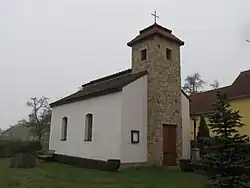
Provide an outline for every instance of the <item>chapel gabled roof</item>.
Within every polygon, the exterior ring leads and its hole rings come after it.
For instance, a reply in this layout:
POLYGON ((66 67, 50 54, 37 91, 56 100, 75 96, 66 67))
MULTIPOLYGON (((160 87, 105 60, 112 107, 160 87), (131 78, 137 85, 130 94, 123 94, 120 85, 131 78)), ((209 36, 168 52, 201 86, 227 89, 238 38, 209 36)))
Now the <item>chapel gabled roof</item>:
MULTIPOLYGON (((143 76, 147 74, 147 71, 144 71, 136 73, 132 73, 132 69, 129 69, 109 75, 95 80, 93 80, 83 85, 82 86, 81 90, 54 102, 49 105, 52 107, 59 106, 61 105, 70 103, 87 99, 104 95, 116 92, 121 91, 123 87, 129 84, 143 76)), ((181 91, 189 100, 189 96, 182 90, 181 91)))
POLYGON ((217 89, 194 94, 190 96, 190 101, 191 99, 190 106, 190 114, 193 115, 197 115, 204 114, 212 112, 212 105, 215 101, 217 92, 223 93, 226 94, 229 100, 233 100, 247 97, 250 98, 250 70, 248 70, 240 73, 233 83, 229 86, 217 89))
POLYGON ((127 45, 131 47, 133 45, 136 43, 146 39, 151 36, 156 35, 158 35, 162 37, 175 42, 180 45, 184 45, 184 42, 178 38, 174 35, 173 35, 171 30, 166 28, 162 26, 157 24, 158 23, 154 23, 154 24, 140 31, 140 34, 134 38, 134 39, 127 43, 127 45))
POLYGON ((87 99, 112 93, 116 92, 121 91, 123 87, 129 84, 143 76, 147 74, 146 70, 141 72, 136 73, 132 73, 131 69, 127 70, 123 71, 95 80, 83 85, 82 86, 81 90, 78 91, 70 95, 52 103, 49 105, 52 107, 58 106, 70 103, 87 99))

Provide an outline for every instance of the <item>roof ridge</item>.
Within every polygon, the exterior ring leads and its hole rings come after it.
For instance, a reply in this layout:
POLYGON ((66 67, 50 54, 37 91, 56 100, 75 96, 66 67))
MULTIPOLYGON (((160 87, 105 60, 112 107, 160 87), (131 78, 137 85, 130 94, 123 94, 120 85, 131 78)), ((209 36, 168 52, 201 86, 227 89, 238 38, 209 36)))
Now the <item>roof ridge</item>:
POLYGON ((110 78, 112 79, 106 79, 102 81, 98 82, 95 82, 91 84, 87 85, 88 86, 96 85, 97 84, 101 84, 112 80, 112 81, 120 79, 126 77, 133 75, 139 75, 147 73, 147 71, 139 71, 141 72, 131 73, 130 73, 122 75, 115 77, 110 78))
POLYGON ((212 89, 204 91, 203 91, 196 93, 195 93, 190 96, 198 95, 203 93, 212 92, 217 90, 226 89, 224 88, 229 88, 233 85, 229 85, 227 86, 221 87, 216 89, 212 89))
POLYGON ((166 32, 170 33, 171 35, 172 31, 172 30, 162 26, 156 23, 153 24, 139 31, 140 34, 144 33, 145 32, 146 32, 154 27, 160 28, 161 29, 165 31, 166 32))
POLYGON ((128 76, 132 75, 129 73, 127 74, 121 75, 116 77, 112 77, 109 79, 104 79, 100 81, 93 82, 93 84, 91 81, 89 85, 86 86, 88 86, 97 85, 95 84, 100 84, 113 80, 111 81, 123 78, 127 76, 128 76))
POLYGON ((249 73, 250 73, 250 68, 249 70, 241 71, 233 82, 232 85, 236 85, 235 84, 241 76, 246 74, 249 73))
POLYGON ((87 83, 82 85, 82 87, 83 87, 94 84, 103 82, 104 81, 110 80, 110 79, 123 76, 124 75, 130 74, 130 73, 132 69, 125 69, 127 70, 120 71, 113 74, 110 74, 106 76, 98 78, 94 80, 92 80, 88 82, 87 83))
POLYGON ((247 70, 239 72, 242 73, 249 72, 250 74, 250 69, 247 70))

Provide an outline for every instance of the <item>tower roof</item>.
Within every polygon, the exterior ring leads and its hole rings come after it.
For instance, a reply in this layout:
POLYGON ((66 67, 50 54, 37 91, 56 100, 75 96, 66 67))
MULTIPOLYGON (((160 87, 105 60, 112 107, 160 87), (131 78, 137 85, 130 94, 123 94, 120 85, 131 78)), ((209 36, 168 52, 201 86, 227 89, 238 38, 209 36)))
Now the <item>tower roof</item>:
POLYGON ((154 24, 140 31, 140 34, 134 38, 134 39, 127 43, 127 45, 131 47, 131 46, 140 41, 144 40, 149 37, 153 35, 158 35, 163 37, 167 39, 175 42, 180 45, 184 45, 184 42, 178 38, 174 35, 173 35, 171 30, 159 25, 156 23, 154 23, 154 24))

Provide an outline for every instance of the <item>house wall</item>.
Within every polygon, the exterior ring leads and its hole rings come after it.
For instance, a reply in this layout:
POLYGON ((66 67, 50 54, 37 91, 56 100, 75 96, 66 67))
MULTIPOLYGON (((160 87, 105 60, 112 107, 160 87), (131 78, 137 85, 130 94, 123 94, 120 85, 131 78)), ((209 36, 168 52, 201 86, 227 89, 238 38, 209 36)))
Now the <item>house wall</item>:
POLYGON ((144 76, 132 83, 123 88, 122 95, 122 140, 121 161, 123 163, 140 163, 147 162, 147 76, 144 76), (139 143, 135 144, 131 144, 131 130, 135 130, 139 131, 139 143))
POLYGON ((190 113, 189 104, 189 100, 182 92, 181 96, 182 114, 182 132, 183 130, 182 137, 182 145, 183 143, 182 150, 182 158, 185 159, 190 159, 190 125, 189 127, 190 119, 189 121, 190 113))
POLYGON ((111 94, 86 100, 76 102, 52 108, 52 115, 51 128, 49 148, 55 151, 56 154, 81 157, 85 158, 102 160, 115 159, 120 159, 121 133, 121 92, 111 94), (85 115, 92 112, 93 116, 93 134, 92 141, 88 142, 84 141, 85 137, 85 115), (67 140, 62 142, 61 140, 62 117, 68 117, 67 140))
MULTIPOLYGON (((246 126, 243 127, 239 129, 239 131, 241 134, 245 134, 249 136, 250 136, 250 99, 248 98, 249 99, 245 98, 247 99, 242 99, 234 100, 230 102, 231 108, 236 111, 239 110, 240 110, 240 114, 242 117, 242 124, 243 122, 246 126)), ((194 123, 192 119, 192 118, 196 117, 197 119, 197 123, 196 134, 197 136, 200 119, 199 116, 191 116, 190 121, 190 137, 193 141, 194 137, 194 123)), ((208 118, 205 118, 207 125, 209 123, 208 118)), ((213 134, 210 129, 210 136, 211 136, 215 135, 213 134)))
POLYGON ((234 110, 240 110, 240 114, 242 117, 242 124, 243 122, 246 126, 243 127, 239 129, 239 131, 241 134, 245 134, 249 136, 250 136, 250 98, 248 98, 244 99, 231 101, 231 108, 234 110))

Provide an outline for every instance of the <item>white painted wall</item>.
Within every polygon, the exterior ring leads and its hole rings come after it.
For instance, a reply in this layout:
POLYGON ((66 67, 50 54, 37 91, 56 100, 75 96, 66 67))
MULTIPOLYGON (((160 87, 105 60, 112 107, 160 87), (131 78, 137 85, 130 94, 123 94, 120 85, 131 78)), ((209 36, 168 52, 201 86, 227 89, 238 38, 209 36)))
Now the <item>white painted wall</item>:
POLYGON ((122 95, 122 133, 121 162, 124 163, 132 163, 147 162, 147 75, 142 77, 123 88, 122 95), (131 130, 139 130, 139 144, 131 144, 131 130))
POLYGON ((72 103, 52 108, 52 116, 51 127, 50 142, 49 147, 51 150, 55 150, 55 153, 58 154, 88 158, 101 160, 116 159, 120 159, 121 147, 121 112, 122 98, 121 92, 116 93, 89 99, 72 103), (85 142, 85 115, 92 112, 93 116, 93 136, 91 142, 85 142), (66 116, 68 118, 67 141, 61 141, 61 134, 62 118, 66 116))
POLYGON ((181 96, 182 114, 182 125, 183 135, 182 133, 183 141, 183 147, 182 158, 185 159, 190 159, 190 136, 189 125, 190 121, 189 116, 190 118, 189 101, 188 99, 182 92, 181 96))

